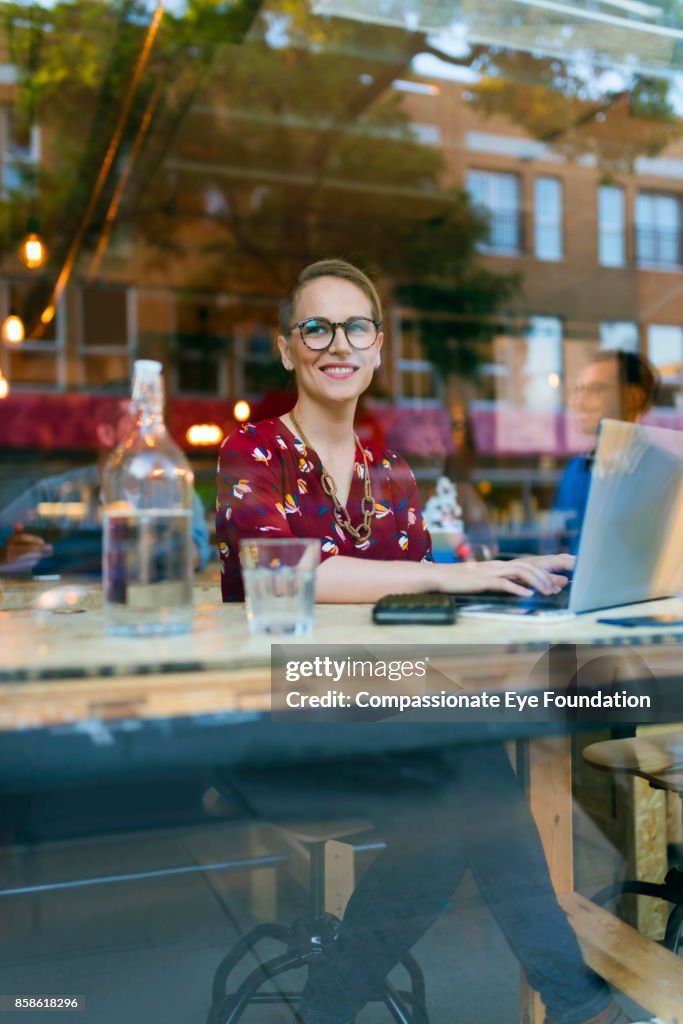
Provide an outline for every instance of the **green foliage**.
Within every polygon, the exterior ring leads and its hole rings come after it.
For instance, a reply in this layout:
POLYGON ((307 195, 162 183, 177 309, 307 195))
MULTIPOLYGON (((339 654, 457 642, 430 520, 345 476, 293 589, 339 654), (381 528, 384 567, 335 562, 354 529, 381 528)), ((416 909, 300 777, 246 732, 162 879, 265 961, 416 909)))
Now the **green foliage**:
POLYGON ((491 340, 499 330, 499 322, 494 313, 520 290, 521 282, 519 275, 499 275, 479 267, 469 267, 458 279, 405 284, 398 289, 398 297, 403 305, 419 311, 414 318, 425 354, 444 378, 454 375, 469 378, 476 377, 481 361, 481 344, 491 340))

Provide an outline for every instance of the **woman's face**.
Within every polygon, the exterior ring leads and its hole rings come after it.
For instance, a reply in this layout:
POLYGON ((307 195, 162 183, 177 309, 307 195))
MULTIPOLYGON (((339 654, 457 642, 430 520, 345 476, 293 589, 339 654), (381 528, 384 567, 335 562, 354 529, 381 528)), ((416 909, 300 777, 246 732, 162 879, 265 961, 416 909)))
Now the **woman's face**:
MULTIPOLYGON (((342 328, 337 329, 330 346, 324 351, 313 351, 303 343, 298 329, 294 329, 287 338, 280 336, 278 342, 284 366, 295 371, 299 394, 321 403, 356 401, 369 385, 378 362, 379 352, 383 342, 383 333, 379 333, 375 342, 367 349, 359 350, 350 345, 342 328)), ((316 279, 306 284, 301 290, 296 302, 292 322, 296 323, 312 318, 324 317, 333 323, 345 322, 354 317, 374 318, 370 301, 361 289, 347 280, 330 276, 316 279)))

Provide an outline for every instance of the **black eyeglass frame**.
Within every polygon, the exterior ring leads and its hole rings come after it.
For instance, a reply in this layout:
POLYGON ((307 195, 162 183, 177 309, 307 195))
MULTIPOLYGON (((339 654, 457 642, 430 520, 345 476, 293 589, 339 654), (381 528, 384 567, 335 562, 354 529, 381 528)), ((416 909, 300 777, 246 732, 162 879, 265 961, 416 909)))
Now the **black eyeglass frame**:
POLYGON ((343 322, 333 322, 324 317, 310 317, 291 325, 289 329, 290 333, 298 329, 303 344, 312 351, 325 352, 334 342, 337 329, 341 327, 350 346, 359 351, 368 351, 376 341, 383 321, 361 316, 354 316, 343 322), (320 348, 312 346, 305 340, 302 330, 303 326, 313 322, 321 322, 332 327, 332 335, 328 343, 320 348), (347 330, 349 325, 360 320, 373 324, 376 332, 373 341, 368 346, 356 346, 349 336, 347 330))

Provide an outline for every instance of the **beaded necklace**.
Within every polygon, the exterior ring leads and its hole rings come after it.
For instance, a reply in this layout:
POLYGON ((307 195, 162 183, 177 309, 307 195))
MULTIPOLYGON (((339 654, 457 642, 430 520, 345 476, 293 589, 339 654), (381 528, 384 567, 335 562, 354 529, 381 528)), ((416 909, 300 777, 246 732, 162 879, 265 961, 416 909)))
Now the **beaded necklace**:
MULTIPOLYGON (((364 472, 364 492, 361 502, 361 509, 363 516, 363 521, 355 528, 352 523, 348 511, 339 501, 335 481, 325 468, 321 460, 321 484, 324 491, 333 503, 334 517, 339 526, 343 529, 356 541, 364 541, 369 539, 371 535, 371 520, 375 512, 376 504, 372 494, 371 484, 366 453, 354 431, 354 438, 356 446, 360 448, 363 460, 364 472)), ((305 446, 309 449, 313 449, 294 414, 291 410, 289 415, 294 426, 305 446)))

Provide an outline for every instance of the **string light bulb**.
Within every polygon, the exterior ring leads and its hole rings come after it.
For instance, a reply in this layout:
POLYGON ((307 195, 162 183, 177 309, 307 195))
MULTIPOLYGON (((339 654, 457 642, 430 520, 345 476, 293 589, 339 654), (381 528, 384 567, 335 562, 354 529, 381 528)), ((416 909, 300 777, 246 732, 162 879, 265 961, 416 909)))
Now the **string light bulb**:
POLYGON ((2 324, 1 333, 3 341, 8 345, 18 346, 24 341, 25 335, 25 329, 23 321, 12 309, 2 324))
POLYGON ((9 394, 10 389, 8 380, 4 376, 0 369, 0 400, 5 399, 9 394))
POLYGON ((248 420, 251 414, 251 409, 249 403, 245 400, 238 400, 233 407, 233 417, 238 422, 244 422, 248 420))
POLYGON ((222 429, 217 424, 194 424, 186 431, 186 439, 190 445, 197 446, 213 446, 218 444, 222 441, 224 434, 222 429))
POLYGON ((38 230, 38 222, 33 218, 28 220, 27 229, 27 233, 21 244, 19 252, 20 258, 27 268, 32 269, 36 269, 42 266, 46 262, 47 256, 47 250, 38 230))

